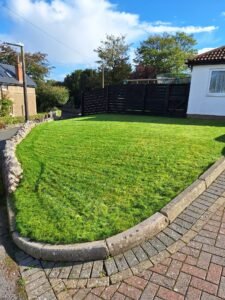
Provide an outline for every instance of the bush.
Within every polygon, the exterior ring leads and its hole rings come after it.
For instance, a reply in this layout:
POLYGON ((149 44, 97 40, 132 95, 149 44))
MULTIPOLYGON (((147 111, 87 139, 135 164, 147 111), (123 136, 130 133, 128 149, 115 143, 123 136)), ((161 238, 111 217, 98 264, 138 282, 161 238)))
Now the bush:
POLYGON ((66 103, 67 102, 69 98, 69 94, 68 90, 64 87, 60 86, 55 86, 48 83, 42 83, 44 82, 40 83, 39 84, 36 91, 37 93, 37 100, 38 110, 41 111, 49 111, 58 106, 58 105, 62 105, 66 103))
MULTIPOLYGON (((0 129, 4 129, 7 125, 14 125, 26 122, 24 117, 16 117, 6 116, 4 117, 0 117, 0 129)), ((45 112, 41 113, 39 113, 35 115, 29 116, 29 120, 36 121, 43 121, 44 119, 48 117, 49 113, 45 112)), ((57 110, 56 113, 57 116, 60 116, 61 111, 59 110, 57 110)))
POLYGON ((9 116, 11 112, 13 103, 10 99, 5 96, 0 100, 0 116, 2 117, 9 116))
POLYGON ((0 129, 4 129, 7 125, 12 125, 22 123, 25 121, 24 117, 16 117, 7 116, 3 117, 0 117, 0 129))

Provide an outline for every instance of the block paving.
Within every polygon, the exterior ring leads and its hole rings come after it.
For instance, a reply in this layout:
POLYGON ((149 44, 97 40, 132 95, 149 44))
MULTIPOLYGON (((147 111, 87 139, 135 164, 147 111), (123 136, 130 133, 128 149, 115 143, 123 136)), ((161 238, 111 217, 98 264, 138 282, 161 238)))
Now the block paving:
POLYGON ((108 259, 99 261, 80 263, 73 262, 69 263, 57 263, 38 260, 33 258, 22 251, 18 250, 16 254, 16 258, 22 277, 24 281, 28 299, 53 299, 64 300, 101 299, 124 300, 135 299, 148 300, 154 299, 177 300, 175 299, 207 300, 225 299, 225 172, 223 172, 208 189, 204 192, 188 207, 165 229, 153 238, 138 246, 124 253, 108 259))

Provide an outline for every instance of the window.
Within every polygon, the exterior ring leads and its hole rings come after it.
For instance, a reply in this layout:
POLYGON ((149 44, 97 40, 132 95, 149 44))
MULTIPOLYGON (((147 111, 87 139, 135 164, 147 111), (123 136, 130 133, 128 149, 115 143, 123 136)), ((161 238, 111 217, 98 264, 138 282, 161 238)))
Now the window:
POLYGON ((209 87, 209 94, 211 94, 217 96, 224 96, 225 94, 225 69, 223 70, 212 70, 211 73, 209 87))

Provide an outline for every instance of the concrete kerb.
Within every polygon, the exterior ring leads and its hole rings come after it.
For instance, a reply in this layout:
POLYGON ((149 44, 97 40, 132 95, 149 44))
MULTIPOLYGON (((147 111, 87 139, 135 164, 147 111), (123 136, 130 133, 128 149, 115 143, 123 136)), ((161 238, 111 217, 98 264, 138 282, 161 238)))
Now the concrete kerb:
POLYGON ((10 197, 8 195, 7 200, 7 204, 9 223, 10 231, 14 242, 19 248, 33 257, 44 260, 51 261, 84 261, 105 259, 109 256, 109 252, 105 241, 104 240, 86 243, 75 244, 67 245, 50 245, 50 244, 34 242, 28 238, 21 237, 16 228, 16 224, 15 215, 10 197))
POLYGON ((166 216, 169 220, 170 223, 174 221, 179 214, 186 208, 202 193, 206 190, 206 184, 204 180, 200 180, 198 179, 176 197, 172 200, 164 207, 162 208, 160 212, 166 216))
POLYGON ((137 225, 123 232, 109 238, 106 241, 109 251, 110 255, 114 256, 132 248, 153 237, 164 229, 168 225, 168 221, 167 217, 166 217, 160 213, 155 213, 155 214, 137 225))
POLYGON ((172 200, 163 208, 162 208, 160 212, 165 215, 168 219, 169 223, 173 222, 180 213, 186 208, 201 194, 209 187, 212 183, 225 169, 225 158, 223 157, 222 157, 217 161, 193 183, 182 192, 176 197, 172 200))
POLYGON ((204 180, 206 184, 207 189, 212 183, 225 169, 225 158, 223 157, 221 157, 218 161, 211 166, 208 170, 199 177, 200 180, 204 180))
POLYGON ((12 232, 12 238, 15 244, 21 249, 33 257, 47 261, 64 262, 68 261, 69 262, 74 261, 81 262, 104 259, 108 257, 108 250, 106 246, 105 241, 98 241, 87 243, 76 244, 66 245, 51 245, 42 243, 34 242, 27 238, 21 237, 18 232, 12 232))
POLYGON ((168 225, 168 221, 166 217, 159 213, 155 214, 146 220, 124 232, 120 234, 113 236, 106 240, 83 243, 64 245, 54 245, 43 243, 34 242, 28 238, 21 237, 19 233, 16 231, 15 220, 15 215, 9 197, 8 198, 8 212, 10 225, 10 229, 14 243, 22 250, 35 258, 50 261, 63 262, 72 261, 81 262, 106 259, 110 256, 116 255, 134 247, 151 238, 162 230, 168 225))
MULTIPOLYGON (((225 158, 222 157, 192 184, 176 197, 159 212, 142 222, 126 231, 104 240, 86 243, 66 245, 53 245, 34 242, 27 238, 23 238, 16 230, 15 224, 15 216, 12 204, 8 195, 7 199, 7 203, 10 228, 13 240, 18 247, 35 258, 51 261, 75 261, 80 262, 105 259, 109 256, 113 256, 124 252, 136 246, 153 237, 165 228, 170 223, 206 189, 225 169, 225 158)), ((31 130, 27 130, 27 134, 18 137, 15 135, 12 139, 17 145, 22 141, 31 130)), ((15 153, 16 147, 13 149, 15 153)), ((13 191, 11 190, 9 194, 13 191)))

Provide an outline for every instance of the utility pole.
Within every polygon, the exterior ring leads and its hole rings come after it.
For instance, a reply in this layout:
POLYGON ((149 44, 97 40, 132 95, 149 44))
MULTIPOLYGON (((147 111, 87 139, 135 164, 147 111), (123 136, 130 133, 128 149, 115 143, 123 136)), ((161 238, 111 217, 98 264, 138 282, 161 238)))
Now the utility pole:
POLYGON ((27 88, 26 71, 25 58, 24 49, 24 45, 20 43, 13 43, 5 42, 4 44, 11 46, 19 47, 20 49, 21 58, 22 62, 23 80, 23 89, 24 99, 25 117, 25 121, 27 121, 29 120, 28 107, 28 101, 27 88))

